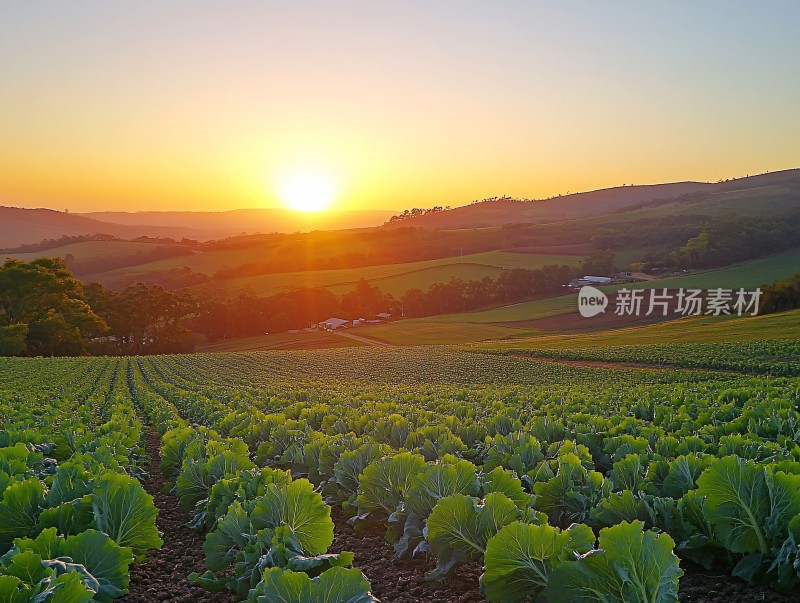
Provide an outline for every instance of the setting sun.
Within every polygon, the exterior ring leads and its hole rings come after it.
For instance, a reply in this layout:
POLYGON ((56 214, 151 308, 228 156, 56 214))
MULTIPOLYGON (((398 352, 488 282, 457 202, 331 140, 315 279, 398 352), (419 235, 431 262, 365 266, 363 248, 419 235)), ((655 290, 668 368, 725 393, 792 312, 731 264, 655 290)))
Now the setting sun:
POLYGON ((315 212, 328 208, 334 201, 335 192, 332 180, 325 175, 317 172, 298 172, 288 176, 280 183, 277 191, 280 198, 287 208, 298 211, 315 212))

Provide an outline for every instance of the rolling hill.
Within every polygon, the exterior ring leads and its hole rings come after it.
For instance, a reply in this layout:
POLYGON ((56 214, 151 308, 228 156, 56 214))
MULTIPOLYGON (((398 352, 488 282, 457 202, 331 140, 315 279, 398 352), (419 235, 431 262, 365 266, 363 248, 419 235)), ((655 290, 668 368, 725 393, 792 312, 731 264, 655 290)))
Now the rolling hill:
POLYGON ((364 210, 330 211, 318 213, 306 213, 276 208, 257 208, 214 212, 192 211, 101 212, 84 213, 82 216, 115 224, 134 226, 148 226, 178 228, 186 228, 203 233, 202 239, 228 237, 244 233, 283 233, 314 230, 341 230, 379 226, 396 212, 387 210, 364 210))
POLYGON ((148 227, 114 224, 75 214, 71 214, 47 209, 30 209, 0 206, 0 248, 12 248, 20 245, 36 243, 46 239, 57 239, 63 236, 74 236, 104 234, 125 238, 134 238, 142 236, 159 237, 175 237, 194 236, 198 234, 188 228, 166 227, 148 227))
POLYGON ((775 187, 783 187, 783 193, 791 197, 789 204, 795 207, 800 206, 800 169, 792 169, 715 183, 689 182, 651 185, 625 186, 567 195, 539 201, 522 201, 503 199, 481 202, 401 221, 389 227, 408 226, 430 229, 460 229, 494 227, 518 223, 530 223, 547 224, 603 215, 609 218, 623 211, 639 210, 652 212, 654 208, 668 208, 663 213, 684 212, 689 201, 703 201, 703 214, 710 207, 722 207, 716 211, 725 212, 727 203, 738 202, 738 208, 759 211, 758 204, 762 195, 775 197, 775 187))
MULTIPOLYGON (((597 332, 604 329, 625 327, 637 322, 631 318, 629 325, 603 322, 596 319, 577 318, 577 294, 564 295, 461 314, 438 315, 361 328, 359 333, 397 345, 412 345, 415 340, 441 344, 474 342, 485 339, 497 339, 561 333, 597 332)), ((669 288, 701 288, 708 289, 717 287, 754 289, 760 285, 793 275, 800 270, 800 248, 791 251, 722 268, 663 278, 623 286, 636 289, 669 288)), ((622 285, 601 288, 608 293, 620 289, 622 285)))
POLYGON ((0 206, 0 249, 36 243, 46 239, 57 239, 63 236, 75 236, 105 234, 127 239, 142 237, 192 238, 202 241, 225 238, 243 234, 321 230, 339 230, 379 226, 395 212, 388 211, 354 211, 326 212, 315 216, 279 209, 253 209, 218 212, 104 212, 75 214, 46 209, 31 209, 0 206))

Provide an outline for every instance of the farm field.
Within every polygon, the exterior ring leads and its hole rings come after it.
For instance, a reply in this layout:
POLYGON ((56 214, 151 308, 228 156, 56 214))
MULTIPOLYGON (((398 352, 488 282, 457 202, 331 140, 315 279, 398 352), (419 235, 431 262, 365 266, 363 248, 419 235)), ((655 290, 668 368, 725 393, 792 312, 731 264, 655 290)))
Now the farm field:
POLYGON ((757 339, 800 339, 800 309, 780 313, 754 316, 690 317, 649 325, 582 333, 558 335, 540 334, 527 338, 503 341, 480 343, 477 347, 485 349, 501 349, 511 347, 519 349, 531 348, 542 349, 602 348, 611 346, 654 345, 666 342, 698 343, 747 341, 757 339))
POLYGON ((8 258, 27 262, 40 257, 64 257, 71 256, 78 260, 105 258, 127 257, 140 252, 144 253, 154 248, 157 244, 131 241, 113 241, 87 241, 63 245, 58 247, 41 251, 20 253, 5 253, 0 256, 4 260, 8 258))
MULTIPOLYGON (((233 292, 244 290, 252 291, 259 295, 270 295, 285 290, 301 287, 326 287, 339 294, 352 289, 360 278, 365 278, 385 292, 400 297, 408 288, 417 287, 425 289, 434 282, 446 282, 451 278, 480 279, 486 276, 496 277, 503 269, 512 269, 518 267, 533 269, 552 264, 576 265, 582 256, 572 255, 555 255, 495 251, 408 263, 388 264, 355 268, 290 272, 235 278, 196 287, 197 291, 224 287, 233 292)), ((235 267, 255 261, 254 249, 238 250, 210 251, 131 266, 83 277, 87 281, 97 280, 106 283, 126 281, 144 277, 149 272, 188 267, 195 272, 211 275, 222 268, 235 267)))
MULTIPOLYGON (((414 342, 416 337, 424 337, 426 343, 462 343, 482 341, 488 329, 476 329, 476 325, 502 327, 508 330, 488 337, 497 338, 547 335, 560 332, 558 316, 577 315, 577 295, 573 293, 565 295, 472 312, 411 319, 385 325, 370 326, 363 329, 366 335, 398 345, 408 345, 414 342), (546 330, 536 324, 543 319, 547 319, 546 330), (442 333, 437 340, 436 333, 442 333)), ((757 260, 740 263, 729 267, 629 284, 624 287, 645 289, 660 288, 700 288, 709 289, 718 287, 754 289, 761 285, 794 275, 800 265, 800 249, 757 260)), ((585 319, 585 331, 616 332, 585 319)), ((621 289, 623 285, 600 287, 604 292, 611 292, 621 289)), ((662 323, 635 328, 659 330, 664 327, 662 323)))
POLYGON ((383 292, 400 297, 410 288, 427 289, 432 283, 448 281, 452 278, 475 279, 479 280, 486 276, 495 278, 505 269, 520 267, 532 269, 551 264, 576 265, 580 258, 576 256, 534 254, 503 252, 488 252, 478 254, 409 263, 371 266, 354 269, 327 270, 273 274, 224 280, 224 286, 232 291, 251 290, 260 295, 269 295, 284 290, 300 287, 324 287, 339 295, 354 288, 359 279, 364 278, 383 292))
MULTIPOLYGON (((717 370, 594 368, 442 346, 221 353, 158 357, 0 359, 0 549, 0 592, 10 601, 46 601, 260 601, 294 600, 357 601, 525 601, 541 595, 548 601, 575 601, 575 592, 610 601, 786 601, 798 583, 795 527, 800 520, 800 457, 796 342, 746 342, 716 349, 717 370), (783 367, 785 376, 742 374, 757 362, 783 367)), ((680 348, 685 360, 709 355, 700 345, 680 348)))
POLYGON ((472 343, 478 341, 524 337, 534 334, 533 330, 486 323, 471 323, 466 319, 462 322, 436 322, 424 319, 405 319, 383 325, 361 327, 355 332, 398 346, 431 345, 451 345, 472 343))
POLYGON ((300 349, 306 350, 324 348, 351 347, 369 345, 350 338, 343 337, 333 333, 321 331, 293 333, 282 333, 255 337, 226 340, 200 346, 197 351, 204 352, 230 352, 260 350, 279 349, 283 350, 300 349))
POLYGON ((671 367, 716 370, 728 370, 779 376, 800 376, 800 338, 775 340, 754 340, 742 342, 731 342, 677 343, 558 349, 517 349, 509 346, 506 353, 523 354, 527 357, 550 358, 572 361, 596 361, 654 367, 671 367))

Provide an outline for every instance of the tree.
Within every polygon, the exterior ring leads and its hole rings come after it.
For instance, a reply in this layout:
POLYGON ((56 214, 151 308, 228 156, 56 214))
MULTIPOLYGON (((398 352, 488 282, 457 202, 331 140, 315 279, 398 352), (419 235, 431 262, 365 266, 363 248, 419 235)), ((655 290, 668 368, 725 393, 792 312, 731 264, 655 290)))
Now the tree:
POLYGON ((365 279, 361 278, 356 285, 356 289, 343 295, 341 303, 342 309, 350 316, 354 318, 358 318, 362 315, 372 316, 387 309, 387 300, 378 287, 371 286, 365 279))
POLYGON ((124 354, 186 352, 191 351, 190 330, 183 326, 182 321, 197 313, 197 303, 187 292, 182 294, 167 290, 158 285, 151 286, 141 283, 129 286, 118 294, 104 289, 96 284, 92 284, 90 290, 92 302, 109 325, 110 335, 114 337, 116 350, 124 354))
POLYGON ((14 356, 22 354, 26 349, 26 338, 28 331, 28 326, 24 324, 17 324, 13 325, 0 326, 0 356, 14 356))
POLYGON ((595 253, 588 258, 582 261, 580 267, 582 272, 587 275, 608 275, 614 271, 615 255, 612 251, 604 250, 595 253))
POLYGON ((39 258, 27 263, 17 260, 7 260, 0 269, 0 326, 16 328, 4 330, 3 339, 8 347, 29 355, 78 355, 86 353, 86 343, 91 338, 102 334, 108 329, 105 323, 87 303, 83 286, 69 271, 64 260, 57 258, 39 258), (25 331, 25 350, 18 350, 21 331, 25 331))

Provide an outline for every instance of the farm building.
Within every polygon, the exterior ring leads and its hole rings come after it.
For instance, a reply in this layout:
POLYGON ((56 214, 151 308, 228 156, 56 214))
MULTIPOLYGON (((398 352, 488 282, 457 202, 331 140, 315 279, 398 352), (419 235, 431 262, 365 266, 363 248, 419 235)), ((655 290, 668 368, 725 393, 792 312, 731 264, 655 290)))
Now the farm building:
POLYGON ((612 278, 603 276, 591 276, 587 275, 582 277, 579 281, 583 281, 590 284, 595 284, 604 285, 612 283, 612 278))
POLYGON ((572 289, 578 289, 586 285, 597 286, 608 285, 613 283, 613 279, 610 277, 592 276, 588 275, 577 279, 575 279, 562 286, 572 289))
POLYGON ((333 317, 319 323, 319 326, 327 330, 334 330, 345 327, 349 326, 350 321, 343 319, 333 317))

